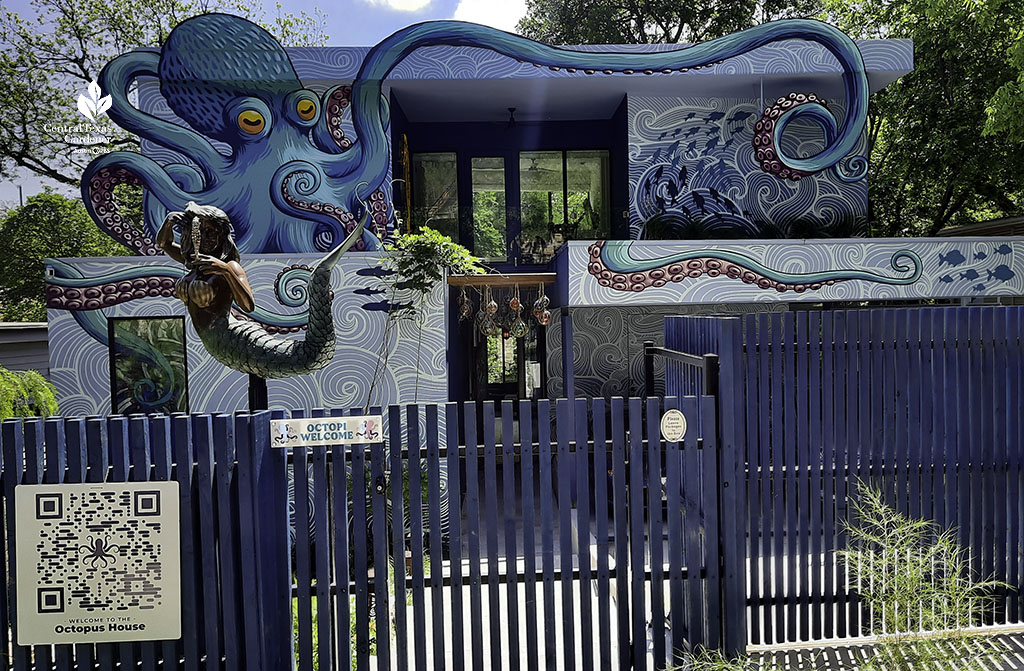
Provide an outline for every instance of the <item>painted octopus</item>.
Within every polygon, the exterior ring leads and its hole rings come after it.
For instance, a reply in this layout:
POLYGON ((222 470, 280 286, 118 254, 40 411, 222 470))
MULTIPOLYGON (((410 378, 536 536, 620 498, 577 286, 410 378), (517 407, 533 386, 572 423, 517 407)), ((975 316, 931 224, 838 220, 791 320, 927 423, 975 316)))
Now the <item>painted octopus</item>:
MULTIPOLYGON (((375 249, 386 230, 388 207, 385 192, 389 161, 387 102, 382 96, 382 82, 407 55, 422 47, 440 45, 479 47, 542 67, 594 74, 657 74, 703 68, 774 42, 793 39, 816 41, 836 57, 842 68, 847 110, 841 124, 819 99, 801 94, 769 106, 757 126, 753 149, 763 170, 793 180, 835 167, 852 152, 866 121, 868 88, 861 54, 852 40, 836 28, 813 20, 789 20, 766 24, 695 46, 651 53, 586 52, 546 45, 489 27, 454 21, 425 22, 402 29, 370 49, 352 86, 335 86, 321 96, 303 86, 282 46, 267 31, 239 17, 213 13, 185 20, 172 31, 159 53, 141 50, 117 57, 101 72, 101 87, 113 97, 109 115, 115 123, 145 139, 181 154, 187 161, 164 166, 135 152, 112 152, 91 162, 82 179, 83 198, 100 227, 142 255, 160 252, 151 238, 168 211, 182 210, 190 200, 211 204, 226 212, 236 227, 235 236, 241 253, 309 253, 329 250, 355 228, 367 200, 373 221, 355 249, 375 249), (788 124, 799 118, 812 119, 826 128, 827 146, 812 158, 786 156, 780 141, 788 124), (155 77, 171 111, 188 127, 141 112, 128 101, 128 88, 141 77, 155 77), (146 232, 133 231, 119 214, 112 195, 115 185, 140 183, 145 189, 146 232), (356 139, 346 138, 341 129, 342 113, 350 106, 356 139)), ((848 179, 862 178, 867 163, 855 156, 849 165, 858 169, 848 179)))

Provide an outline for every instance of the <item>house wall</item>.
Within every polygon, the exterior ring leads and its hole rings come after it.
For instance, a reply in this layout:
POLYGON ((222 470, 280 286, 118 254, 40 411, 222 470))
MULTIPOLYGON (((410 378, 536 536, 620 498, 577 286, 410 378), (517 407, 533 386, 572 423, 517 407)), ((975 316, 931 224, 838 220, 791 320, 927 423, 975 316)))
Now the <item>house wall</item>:
MULTIPOLYGON (((854 237, 867 234, 867 181, 845 182, 832 169, 795 181, 781 179, 762 170, 753 147, 754 127, 765 105, 759 98, 659 97, 628 97, 628 110, 630 239, 675 239, 854 237)), ((824 138, 821 127, 793 123, 783 136, 783 148, 789 156, 808 157, 821 150, 824 138)), ((844 111, 840 101, 829 101, 828 108, 841 119, 844 111)), ((853 155, 866 153, 866 141, 862 137, 853 155)))
MULTIPOLYGON (((444 321, 446 294, 439 285, 425 303, 422 321, 410 320, 396 321, 389 330, 386 309, 389 296, 382 285, 377 253, 349 253, 340 260, 331 278, 334 289, 333 312, 337 341, 335 358, 327 368, 311 374, 267 381, 270 408, 347 408, 398 403, 445 401, 448 397, 444 321), (386 333, 387 366, 376 366, 386 333)), ((100 318, 104 334, 106 317, 186 315, 181 300, 162 297, 141 297, 99 310, 67 310, 68 301, 55 298, 59 280, 51 277, 48 293, 51 379, 56 386, 62 411, 69 415, 110 413, 110 373, 108 345, 90 336, 76 318, 100 318)), ((247 408, 247 377, 220 364, 208 355, 187 316, 186 329, 189 401, 191 412, 228 412, 247 408)), ((301 295, 304 284, 300 279, 289 280, 284 271, 316 262, 316 256, 254 255, 242 259, 258 306, 276 315, 294 315, 302 309, 281 302, 301 295)), ((121 257, 102 259, 62 259, 87 278, 100 279, 122 273, 145 279, 164 276, 167 259, 121 257)), ((304 337, 302 332, 284 337, 304 337)))

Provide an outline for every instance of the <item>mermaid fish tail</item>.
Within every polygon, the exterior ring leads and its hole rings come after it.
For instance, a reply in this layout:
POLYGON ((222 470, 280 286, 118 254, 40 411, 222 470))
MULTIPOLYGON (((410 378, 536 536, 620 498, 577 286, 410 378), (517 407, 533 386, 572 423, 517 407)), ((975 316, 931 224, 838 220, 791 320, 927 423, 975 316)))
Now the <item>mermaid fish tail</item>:
POLYGON ((217 360, 232 369, 270 379, 306 374, 326 367, 334 357, 336 339, 333 320, 330 277, 334 267, 342 255, 360 239, 369 216, 365 214, 359 225, 346 237, 345 241, 322 258, 313 268, 308 286, 308 326, 304 340, 298 340, 271 335, 257 322, 239 319, 229 312, 215 319, 206 328, 196 329, 207 351, 217 360))

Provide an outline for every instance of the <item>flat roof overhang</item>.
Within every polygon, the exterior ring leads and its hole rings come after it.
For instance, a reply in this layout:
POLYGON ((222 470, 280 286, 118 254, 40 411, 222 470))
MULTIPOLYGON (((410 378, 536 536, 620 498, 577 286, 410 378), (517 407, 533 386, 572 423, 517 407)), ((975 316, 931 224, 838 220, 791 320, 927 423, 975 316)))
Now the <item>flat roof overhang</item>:
MULTIPOLYGON (((797 39, 764 46, 718 65, 684 73, 659 74, 589 74, 535 67, 484 49, 465 47, 428 47, 416 51, 399 64, 384 83, 384 90, 394 92, 410 122, 507 121, 509 107, 516 107, 516 121, 609 119, 626 94, 639 97, 775 98, 795 91, 842 99, 842 71, 837 60, 818 44, 797 39)), ((353 80, 368 48, 356 47, 291 48, 287 50, 300 77, 307 86, 322 88, 353 80)), ((863 57, 871 91, 877 91, 913 69, 913 45, 911 40, 867 40, 857 42, 863 57)), ((679 45, 572 46, 585 51, 623 51, 639 53, 679 49, 679 45)))

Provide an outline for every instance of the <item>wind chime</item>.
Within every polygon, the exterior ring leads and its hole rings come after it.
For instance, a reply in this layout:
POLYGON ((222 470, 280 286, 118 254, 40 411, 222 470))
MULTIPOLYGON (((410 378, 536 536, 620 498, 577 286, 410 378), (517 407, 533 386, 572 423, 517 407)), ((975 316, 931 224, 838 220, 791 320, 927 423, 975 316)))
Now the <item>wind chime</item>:
MULTIPOLYGON (((502 298, 502 302, 506 304, 506 308, 499 316, 499 304, 494 295, 497 291, 486 285, 480 292, 479 306, 474 317, 474 302, 464 286, 457 300, 460 322, 473 319, 476 330, 485 337, 497 336, 500 332, 503 338, 524 338, 529 334, 530 328, 523 316, 524 303, 519 286, 515 285, 507 301, 502 298)), ((537 297, 532 306, 532 316, 538 325, 547 326, 551 323, 550 300, 544 293, 544 285, 540 283, 537 289, 537 297)))

